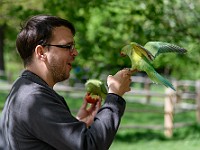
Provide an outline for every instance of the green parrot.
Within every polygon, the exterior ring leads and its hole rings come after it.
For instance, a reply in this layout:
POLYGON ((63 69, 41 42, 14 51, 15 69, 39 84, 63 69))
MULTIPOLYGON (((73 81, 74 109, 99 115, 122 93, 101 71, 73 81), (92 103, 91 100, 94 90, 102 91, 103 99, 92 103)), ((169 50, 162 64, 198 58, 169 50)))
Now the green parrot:
POLYGON ((130 59, 132 64, 131 69, 132 70, 142 71, 146 72, 150 79, 155 83, 157 83, 165 85, 166 87, 170 87, 171 89, 175 90, 175 89, 171 83, 166 79, 156 72, 152 64, 153 61, 159 54, 164 53, 174 52, 183 54, 187 52, 187 50, 176 45, 164 42, 154 41, 150 42, 147 42, 144 46, 144 47, 135 42, 131 42, 131 43, 123 47, 121 51, 121 55, 124 56, 128 55, 130 59))
POLYGON ((104 99, 105 99, 106 96, 108 92, 107 91, 105 84, 101 81, 97 79, 89 79, 85 84, 85 88, 87 92, 88 93, 92 96, 93 95, 97 95, 104 99))

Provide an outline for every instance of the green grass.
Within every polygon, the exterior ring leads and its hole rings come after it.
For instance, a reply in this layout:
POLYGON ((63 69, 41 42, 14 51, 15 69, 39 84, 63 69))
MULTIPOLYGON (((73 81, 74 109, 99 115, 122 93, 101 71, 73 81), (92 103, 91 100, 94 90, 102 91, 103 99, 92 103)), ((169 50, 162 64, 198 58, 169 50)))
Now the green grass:
POLYGON ((8 92, 6 91, 0 91, 0 113, 3 108, 6 98, 8 94, 8 92))
MULTIPOLYGON (((193 122, 193 125, 186 127, 178 128, 174 129, 174 136, 171 138, 166 138, 163 133, 163 130, 136 129, 119 129, 116 136, 114 141, 109 150, 168 150, 195 150, 199 149, 200 145, 199 138, 200 140, 200 126, 195 121, 195 114, 194 110, 189 112, 175 114, 174 118, 174 122, 193 122)), ((148 125, 163 125, 163 120, 164 122, 163 115, 164 117, 163 111, 163 107, 154 106, 145 104, 131 103, 127 103, 126 112, 125 112, 121 122, 120 126, 129 125, 143 125, 141 126, 148 125), (153 111, 160 112, 162 113, 153 113, 153 111)), ((74 115, 81 105, 82 101, 83 93, 79 93, 75 92, 76 94, 72 93, 68 93, 60 92, 60 94, 64 96, 74 115)), ((6 92, 0 91, 0 110, 3 106, 8 93, 6 92)))
POLYGON ((121 149, 128 150, 170 150, 198 150, 200 145, 199 141, 200 135, 200 126, 195 124, 193 126, 176 129, 174 131, 174 137, 169 139, 164 137, 161 131, 146 130, 142 130, 138 131, 134 129, 134 130, 125 131, 119 130, 114 141, 114 142, 111 147, 110 150, 123 150, 121 149))

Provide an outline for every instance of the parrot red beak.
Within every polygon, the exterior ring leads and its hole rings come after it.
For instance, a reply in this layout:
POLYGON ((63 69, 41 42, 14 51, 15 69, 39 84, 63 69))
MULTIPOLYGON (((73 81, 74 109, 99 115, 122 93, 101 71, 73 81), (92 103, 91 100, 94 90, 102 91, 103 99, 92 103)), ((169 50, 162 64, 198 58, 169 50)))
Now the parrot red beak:
POLYGON ((121 52, 120 54, 123 58, 124 57, 127 55, 121 52))

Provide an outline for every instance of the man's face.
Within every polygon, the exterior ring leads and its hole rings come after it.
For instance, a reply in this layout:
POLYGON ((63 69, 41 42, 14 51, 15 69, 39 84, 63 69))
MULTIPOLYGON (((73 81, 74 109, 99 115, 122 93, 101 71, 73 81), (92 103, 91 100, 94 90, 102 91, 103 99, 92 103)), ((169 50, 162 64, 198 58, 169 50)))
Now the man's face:
MULTIPOLYGON (((68 79, 70 75, 70 71, 72 67, 72 63, 78 54, 77 50, 75 48, 71 51, 67 48, 62 48, 54 46, 50 46, 47 54, 48 56, 47 67, 54 83, 55 83, 68 79)), ((72 44, 74 43, 74 39, 73 35, 69 29, 63 26, 59 27, 57 27, 53 30, 52 35, 53 38, 49 44, 54 45, 65 45, 72 44)))

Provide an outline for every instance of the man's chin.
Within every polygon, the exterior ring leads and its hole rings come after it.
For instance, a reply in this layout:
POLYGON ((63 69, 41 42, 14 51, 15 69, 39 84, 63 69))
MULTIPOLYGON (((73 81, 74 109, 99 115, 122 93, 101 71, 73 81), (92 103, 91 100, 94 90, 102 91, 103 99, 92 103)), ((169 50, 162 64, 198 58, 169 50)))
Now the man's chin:
POLYGON ((69 79, 70 75, 71 74, 66 74, 61 77, 59 79, 58 77, 56 83, 65 81, 65 80, 69 79))

